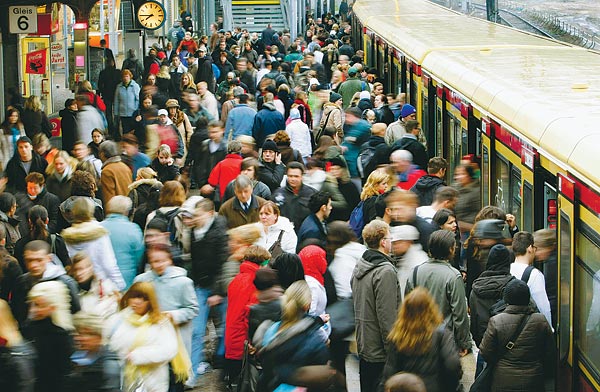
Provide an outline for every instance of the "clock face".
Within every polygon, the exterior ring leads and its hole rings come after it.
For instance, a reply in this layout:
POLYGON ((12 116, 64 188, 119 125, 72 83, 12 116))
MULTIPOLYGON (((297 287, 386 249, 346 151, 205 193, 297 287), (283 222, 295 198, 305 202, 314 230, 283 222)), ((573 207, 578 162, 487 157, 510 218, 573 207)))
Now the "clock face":
POLYGON ((165 11, 163 7, 160 3, 152 1, 144 3, 138 8, 137 15, 138 22, 146 29, 154 30, 160 28, 164 24, 165 20, 165 11))

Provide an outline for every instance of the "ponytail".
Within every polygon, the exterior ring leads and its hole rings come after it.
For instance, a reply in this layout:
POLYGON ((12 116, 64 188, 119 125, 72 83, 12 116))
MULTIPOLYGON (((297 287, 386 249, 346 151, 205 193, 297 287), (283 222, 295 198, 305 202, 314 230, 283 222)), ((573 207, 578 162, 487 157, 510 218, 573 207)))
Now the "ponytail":
POLYGON ((281 318, 282 322, 280 330, 283 330, 289 328, 302 318, 310 306, 311 302, 311 291, 305 280, 300 280, 291 284, 285 292, 283 297, 282 314, 281 318))
POLYGON ((37 205, 31 208, 28 215, 29 225, 31 237, 31 240, 39 240, 46 241, 49 235, 46 223, 48 219, 48 213, 45 207, 37 205))

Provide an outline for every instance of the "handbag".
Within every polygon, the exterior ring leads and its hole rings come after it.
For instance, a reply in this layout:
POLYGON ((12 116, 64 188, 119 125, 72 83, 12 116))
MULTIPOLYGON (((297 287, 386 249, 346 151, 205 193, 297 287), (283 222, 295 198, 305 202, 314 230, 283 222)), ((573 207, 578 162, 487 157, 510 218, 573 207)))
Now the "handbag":
POLYGON ((482 371, 475 379, 469 391, 472 392, 488 392, 491 390, 493 378, 493 371, 495 364, 500 361, 505 354, 514 347, 515 343, 528 321, 531 315, 529 314, 524 316, 516 330, 506 344, 500 347, 500 351, 498 354, 497 361, 493 364, 487 363, 482 371))
POLYGON ((253 356, 249 353, 249 342, 246 340, 244 344, 244 354, 242 360, 242 365, 240 374, 237 386, 237 392, 252 392, 256 391, 258 376, 259 372, 253 356))
POLYGON ((347 337, 353 333, 355 329, 355 317, 353 299, 351 298, 345 298, 339 300, 326 308, 326 313, 330 314, 331 332, 330 338, 333 340, 341 340, 347 337))
POLYGON ((271 255, 271 260, 273 261, 282 254, 284 253, 284 252, 281 245, 282 237, 284 233, 284 230, 280 230, 279 236, 278 237, 275 243, 274 242, 268 250, 271 255))
POLYGON ((318 143, 320 138, 323 136, 329 120, 329 118, 334 109, 330 111, 326 117, 326 120, 323 125, 319 127, 315 136, 315 142, 318 143))

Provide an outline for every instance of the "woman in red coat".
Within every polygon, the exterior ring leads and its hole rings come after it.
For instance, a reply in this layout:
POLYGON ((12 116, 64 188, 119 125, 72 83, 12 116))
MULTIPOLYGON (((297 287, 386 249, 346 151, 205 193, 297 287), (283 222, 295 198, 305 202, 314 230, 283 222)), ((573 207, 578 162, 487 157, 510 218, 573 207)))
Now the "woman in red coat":
POLYGON ((250 306, 257 303, 256 288, 254 284, 255 275, 261 264, 270 259, 270 253, 262 247, 253 245, 248 248, 244 256, 244 260, 240 266, 240 272, 231 282, 228 288, 228 306, 226 315, 225 340, 225 352, 226 366, 225 370, 230 382, 236 383, 241 369, 242 361, 244 350, 244 343, 248 338, 248 320, 250 306))

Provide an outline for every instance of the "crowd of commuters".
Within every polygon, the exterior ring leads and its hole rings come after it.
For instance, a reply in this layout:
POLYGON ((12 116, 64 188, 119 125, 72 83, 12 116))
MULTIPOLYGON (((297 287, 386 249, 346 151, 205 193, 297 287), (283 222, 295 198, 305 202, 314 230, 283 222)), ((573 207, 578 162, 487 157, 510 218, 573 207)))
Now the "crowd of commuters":
POLYGON ((363 65, 363 54, 351 37, 352 10, 344 0, 337 16, 309 17, 304 34, 296 38, 268 27, 259 34, 241 26, 226 32, 216 21, 209 36, 195 37, 188 12, 169 30, 167 47, 152 46, 142 60, 130 49, 120 71, 109 57, 97 92, 85 81, 62 111, 62 151, 51 146, 45 116, 35 96, 6 110, 0 160, 4 174, 0 201, 0 391, 178 391, 196 386, 210 369, 222 369, 224 384, 249 391, 346 390, 345 361, 355 342, 362 391, 456 391, 476 378, 467 363, 493 367, 493 390, 544 390, 546 352, 551 352, 557 305, 555 234, 548 229, 534 234, 520 231, 515 217, 495 206, 481 206, 477 157, 467 157, 455 168, 453 184, 446 159, 431 156, 413 106, 404 102, 404 94, 385 93, 378 70, 363 65), (520 322, 524 328, 508 354, 502 349, 520 322), (211 351, 204 344, 210 324, 218 337, 211 351), (542 273, 532 264, 549 260, 542 273))

